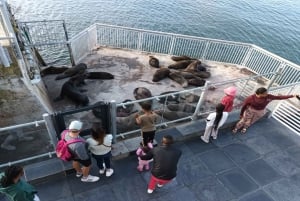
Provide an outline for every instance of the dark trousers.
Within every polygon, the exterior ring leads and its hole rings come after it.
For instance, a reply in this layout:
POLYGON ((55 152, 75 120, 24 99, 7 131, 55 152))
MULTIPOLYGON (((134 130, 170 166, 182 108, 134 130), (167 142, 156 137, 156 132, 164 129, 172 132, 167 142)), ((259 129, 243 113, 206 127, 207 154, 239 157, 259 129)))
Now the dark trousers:
POLYGON ((100 155, 96 155, 92 154, 92 157, 95 158, 95 159, 97 163, 98 168, 100 169, 104 169, 103 165, 103 161, 104 162, 106 169, 110 169, 111 167, 110 161, 111 159, 111 152, 106 153, 108 154, 100 155))
POLYGON ((144 146, 148 146, 147 145, 150 141, 152 144, 155 136, 155 129, 154 131, 142 132, 143 144, 144 146))

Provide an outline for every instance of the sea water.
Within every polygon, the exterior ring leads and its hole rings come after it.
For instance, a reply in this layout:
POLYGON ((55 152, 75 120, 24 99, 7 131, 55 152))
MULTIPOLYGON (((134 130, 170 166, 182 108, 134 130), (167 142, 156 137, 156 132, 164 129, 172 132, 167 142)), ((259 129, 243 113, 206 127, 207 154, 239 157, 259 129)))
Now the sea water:
POLYGON ((300 42, 300 0, 262 0, 258 1, 248 0, 141 0, 32 0, 9 0, 17 19, 21 21, 62 19, 66 21, 68 31, 71 36, 81 31, 96 22, 167 32, 241 42, 251 43, 259 46, 293 62, 300 64, 300 52, 298 46, 300 42))

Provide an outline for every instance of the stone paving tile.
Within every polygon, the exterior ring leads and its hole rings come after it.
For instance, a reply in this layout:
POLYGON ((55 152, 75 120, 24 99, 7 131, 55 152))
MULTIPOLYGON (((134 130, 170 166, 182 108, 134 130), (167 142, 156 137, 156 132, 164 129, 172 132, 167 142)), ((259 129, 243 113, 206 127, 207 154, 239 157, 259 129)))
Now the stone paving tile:
POLYGON ((74 196, 74 201, 82 201, 86 200, 91 201, 101 200, 110 201, 115 201, 117 200, 117 196, 114 194, 113 190, 113 186, 109 185, 102 185, 95 189, 90 190, 86 191, 80 192, 74 196))
POLYGON ((253 180, 249 177, 240 169, 236 168, 228 171, 221 174, 217 175, 218 179, 222 182, 225 187, 237 197, 239 197, 244 194, 253 191, 258 188, 258 185, 255 184, 253 180))
POLYGON ((235 136, 237 135, 233 135, 230 130, 229 131, 228 129, 223 131, 223 130, 219 132, 218 137, 216 140, 212 140, 213 144, 214 144, 219 147, 223 147, 229 145, 233 143, 236 143, 240 140, 235 136))
POLYGON ((268 184, 281 178, 280 174, 269 165, 263 160, 262 159, 258 159, 258 160, 253 161, 245 165, 244 169, 258 184, 262 186, 268 184))
POLYGON ((185 144, 189 147, 191 151, 195 154, 201 153, 209 150, 214 149, 217 147, 212 143, 207 144, 203 142, 200 138, 201 137, 195 137, 197 138, 192 138, 188 140, 185 141, 185 144))
POLYGON ((236 167, 236 166, 230 158, 224 154, 221 150, 215 149, 214 150, 208 151, 200 155, 200 159, 207 165, 208 169, 215 173, 218 173, 222 171, 230 169, 236 167))
POLYGON ((157 131, 155 137, 156 140, 158 144, 160 144, 164 135, 171 135, 175 141, 180 140, 182 136, 182 134, 175 128, 168 128, 166 129, 157 131))
POLYGON ((291 147, 288 149, 286 151, 291 158, 298 167, 300 167, 300 159, 299 161, 300 157, 300 146, 293 146, 295 147, 291 147))
POLYGON ((264 132, 263 135, 273 144, 283 149, 287 149, 285 148, 292 146, 297 145, 289 136, 285 134, 287 132, 281 133, 279 131, 275 132, 271 132, 267 131, 269 132, 264 132))
POLYGON ((271 152, 275 150, 277 150, 280 148, 276 145, 275 145, 269 141, 269 139, 262 135, 261 135, 254 138, 249 138, 244 141, 244 145, 245 144, 253 150, 254 150, 261 155, 264 155, 271 152))
POLYGON ((300 199, 300 193, 299 189, 300 183, 300 173, 289 178, 282 179, 272 183, 271 184, 264 187, 264 190, 273 197, 275 201, 299 201, 300 199))
POLYGON ((235 162, 239 164, 245 163, 256 159, 259 157, 259 154, 254 151, 246 145, 239 143, 234 143, 223 148, 224 152, 229 155, 230 158, 235 162))
MULTIPOLYGON (((199 201, 196 197, 194 193, 189 188, 185 187, 181 188, 176 191, 174 191, 168 195, 166 194, 160 197, 154 199, 150 199, 150 201, 184 201, 182 200, 191 201, 199 201)), ((155 190, 154 193, 156 193, 155 190)))
POLYGON ((241 201, 275 201, 263 191, 261 190, 257 190, 259 191, 255 191, 255 192, 248 195, 238 200, 241 201))
POLYGON ((232 193, 224 187, 216 177, 212 176, 211 176, 200 182, 194 184, 190 187, 193 192, 195 192, 196 197, 200 200, 207 201, 223 201, 232 200, 234 197, 232 193))
POLYGON ((300 172, 300 168, 295 161, 287 152, 282 150, 280 150, 267 154, 264 158, 264 160, 277 171, 281 174, 285 176, 290 176, 296 174, 300 172))

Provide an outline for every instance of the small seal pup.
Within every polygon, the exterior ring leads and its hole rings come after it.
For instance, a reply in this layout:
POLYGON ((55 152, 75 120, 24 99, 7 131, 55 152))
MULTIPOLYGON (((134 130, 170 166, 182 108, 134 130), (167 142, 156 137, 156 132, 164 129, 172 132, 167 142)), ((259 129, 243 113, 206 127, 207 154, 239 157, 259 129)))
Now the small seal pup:
POLYGON ((87 67, 88 66, 84 63, 80 63, 77 65, 73 66, 70 68, 64 71, 62 75, 58 75, 55 79, 56 80, 65 79, 63 78, 71 77, 79 73, 82 73, 86 71, 87 67))
POLYGON ((157 82, 167 77, 169 76, 167 75, 169 75, 171 71, 167 68, 161 68, 155 71, 157 72, 154 73, 152 81, 155 82, 157 82))
POLYGON ((159 68, 159 60, 153 56, 149 56, 149 65, 156 68, 159 68))

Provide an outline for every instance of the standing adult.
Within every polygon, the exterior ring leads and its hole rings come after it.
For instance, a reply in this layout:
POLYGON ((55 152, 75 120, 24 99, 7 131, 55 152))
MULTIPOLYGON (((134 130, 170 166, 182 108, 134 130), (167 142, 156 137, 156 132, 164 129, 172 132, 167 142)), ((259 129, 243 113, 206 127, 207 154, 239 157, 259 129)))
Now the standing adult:
POLYGON ((150 103, 146 103, 146 102, 142 104, 142 109, 144 113, 145 114, 139 115, 137 113, 136 118, 136 123, 141 126, 141 130, 143 141, 143 145, 146 146, 148 145, 149 148, 152 148, 152 144, 154 139, 156 130, 155 123, 158 117, 159 116, 152 111, 152 106, 150 103))
POLYGON ((99 180, 99 177, 95 176, 93 176, 89 174, 92 162, 91 161, 90 155, 88 154, 87 145, 84 139, 80 137, 79 135, 82 128, 82 122, 78 121, 75 120, 70 123, 68 132, 65 136, 65 140, 67 141, 76 139, 80 138, 83 140, 82 141, 74 143, 67 145, 70 150, 70 151, 74 156, 74 158, 72 162, 73 167, 76 171, 76 177, 82 177, 81 180, 83 182, 95 182, 99 180))
POLYGON ((156 186, 161 187, 166 184, 170 182, 172 179, 176 177, 177 171, 177 165, 182 153, 181 150, 177 149, 178 148, 173 147, 173 140, 172 136, 168 135, 165 135, 162 140, 162 145, 158 147, 156 147, 151 150, 145 155, 144 156, 140 156, 140 159, 145 160, 149 160, 153 158, 153 166, 151 170, 151 177, 148 186, 148 190, 146 191, 150 194, 153 192, 156 186))
POLYGON ((239 122, 235 125, 235 128, 231 131, 234 133, 238 133, 236 132, 240 129, 243 134, 245 134, 248 128, 258 120, 264 116, 266 106, 273 100, 280 100, 287 99, 298 96, 296 95, 281 95, 277 96, 269 94, 268 93, 266 88, 262 87, 256 90, 255 94, 252 95, 246 98, 243 103, 240 114, 240 118, 239 122))
POLYGON ((30 184, 21 179, 21 178, 24 174, 23 168, 20 166, 17 166, 13 165, 6 168, 5 172, 0 174, 0 184, 1 182, 0 188, 0 192, 5 194, 11 201, 38 201, 40 200, 38 196, 37 197, 37 192, 35 188, 30 184))
POLYGON ((105 130, 103 128, 99 127, 95 127, 91 129, 91 133, 92 137, 87 139, 88 147, 92 154, 92 157, 96 160, 100 175, 106 173, 106 177, 110 177, 114 172, 114 171, 111 167, 111 161, 112 153, 111 155, 112 145, 112 138, 113 138, 111 134, 106 134, 105 130), (105 166, 104 168, 103 164, 104 162, 105 166))

